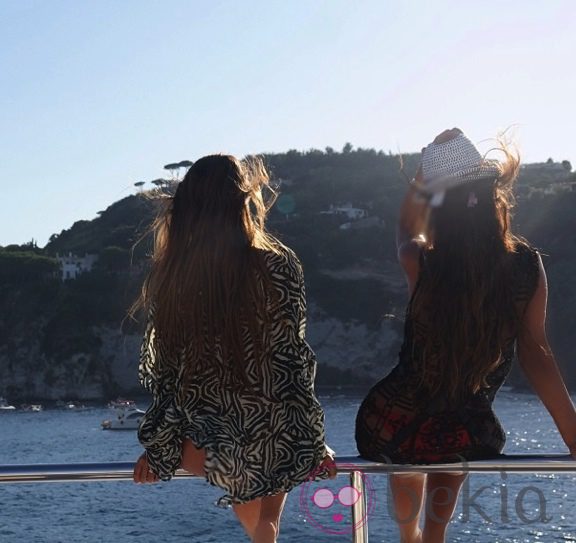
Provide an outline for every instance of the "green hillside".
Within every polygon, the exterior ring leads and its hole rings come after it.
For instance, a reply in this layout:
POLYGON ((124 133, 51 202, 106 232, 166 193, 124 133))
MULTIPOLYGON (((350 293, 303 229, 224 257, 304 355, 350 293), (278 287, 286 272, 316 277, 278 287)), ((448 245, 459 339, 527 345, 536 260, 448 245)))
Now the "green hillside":
MULTIPOLYGON (((137 333, 139 324, 123 321, 146 271, 150 240, 146 238, 134 248, 135 242, 143 236, 155 212, 156 203, 145 195, 152 184, 113 204, 92 220, 81 220, 52 237, 43 249, 32 244, 0 248, 0 373, 7 377, 22 370, 26 374, 13 383, 2 376, 0 395, 27 397, 27 378, 37 391, 40 378, 49 390, 50 382, 64 382, 67 395, 73 395, 76 385, 92 377, 106 395, 113 395, 123 388, 114 380, 110 357, 104 357, 102 329, 121 330, 126 334, 137 333), (74 280, 62 281, 56 256, 70 253, 99 255, 93 269, 74 280)), ((343 323, 359 323, 376 332, 385 320, 400 334, 406 296, 403 279, 396 261, 394 235, 399 205, 407 180, 397 156, 346 146, 341 153, 328 149, 265 155, 268 165, 281 194, 270 216, 270 229, 301 256, 305 269, 309 300, 327 317, 343 323), (345 213, 358 213, 361 217, 350 219, 345 213)), ((569 164, 552 162, 523 168, 518 187, 518 207, 514 227, 542 251, 550 278, 550 336, 572 386, 576 386, 576 371, 570 363, 576 318, 576 213, 575 179, 569 164)), ((323 373, 320 359, 320 383, 350 383, 351 375, 347 368, 323 373)), ((403 156, 405 172, 414 173, 418 155, 403 156)), ((393 341, 386 356, 391 364, 399 345, 393 341)))

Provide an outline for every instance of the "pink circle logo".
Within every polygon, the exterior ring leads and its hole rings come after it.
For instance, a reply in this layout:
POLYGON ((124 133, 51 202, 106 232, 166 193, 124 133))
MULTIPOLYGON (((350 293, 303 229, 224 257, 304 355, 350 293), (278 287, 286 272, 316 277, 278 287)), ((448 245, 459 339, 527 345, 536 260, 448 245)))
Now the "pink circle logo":
POLYGON ((308 521, 322 532, 334 535, 349 535, 365 523, 375 504, 375 493, 369 478, 362 474, 361 478, 363 482, 362 489, 349 485, 343 486, 334 491, 326 486, 318 487, 319 483, 313 481, 315 471, 311 476, 310 480, 302 484, 300 490, 300 506, 308 521), (347 518, 351 519, 352 508, 360 499, 365 500, 366 505, 364 517, 356 520, 355 524, 345 522, 347 518))

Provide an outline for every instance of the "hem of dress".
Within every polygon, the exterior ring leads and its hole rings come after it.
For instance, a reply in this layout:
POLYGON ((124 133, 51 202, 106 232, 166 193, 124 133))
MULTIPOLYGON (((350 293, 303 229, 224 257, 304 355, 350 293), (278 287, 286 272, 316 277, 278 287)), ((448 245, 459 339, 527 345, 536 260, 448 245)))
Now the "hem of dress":
MULTIPOLYGON (((240 497, 236 497, 226 494, 217 499, 215 503, 218 507, 229 508, 234 505, 240 505, 245 504, 257 499, 280 494, 281 493, 289 493, 297 487, 304 483, 310 479, 303 479, 302 481, 291 483, 280 488, 257 494, 244 498, 240 497)), ((208 481, 212 485, 222 488, 217 485, 208 481)))
MULTIPOLYGON (((265 491, 245 497, 233 496, 229 494, 225 494, 216 500, 215 505, 222 508, 229 508, 234 505, 241 505, 252 501, 256 499, 277 495, 283 492, 288 493, 307 481, 321 479, 326 479, 330 476, 327 468, 319 470, 319 467, 324 458, 323 448, 321 453, 319 453, 308 475, 300 480, 291 481, 279 487, 271 488, 265 491)), ((210 480, 208 471, 206 471, 206 480, 211 485, 222 489, 222 487, 215 482, 210 480)))
POLYGON ((462 462, 471 461, 496 459, 501 455, 502 448, 498 449, 486 447, 473 450, 467 450, 435 453, 431 451, 430 453, 417 455, 401 455, 372 452, 359 453, 360 458, 371 461, 387 464, 404 464, 421 465, 434 464, 453 463, 457 464, 462 462))

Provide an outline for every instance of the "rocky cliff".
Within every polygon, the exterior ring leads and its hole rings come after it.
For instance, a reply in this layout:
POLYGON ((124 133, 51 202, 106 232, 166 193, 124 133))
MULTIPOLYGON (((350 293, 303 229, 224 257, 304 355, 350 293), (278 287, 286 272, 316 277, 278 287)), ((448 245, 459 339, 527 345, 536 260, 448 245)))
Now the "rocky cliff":
MULTIPOLYGON (((0 247, 0 395, 17 402, 38 399, 101 399, 138 392, 137 367, 142 325, 125 320, 127 309, 134 299, 146 271, 151 241, 146 237, 138 244, 155 212, 155 204, 141 192, 114 203, 92 220, 83 220, 53 237, 44 249, 33 245, 0 247), (63 282, 55 256, 69 253, 98 255, 93 269, 63 282)), ((291 152, 266 157, 276 179, 281 180, 282 195, 270 217, 270 228, 298 253, 304 264, 309 301, 308 340, 318 355, 318 384, 364 387, 386 373, 395 363, 400 346, 406 298, 405 284, 395 257, 394 226, 406 181, 398 171, 398 159, 369 149, 343 153, 291 152)), ((541 250, 548 271, 550 287, 550 336, 569 383, 576 386, 576 371, 571 363, 576 316, 576 194, 573 175, 556 168, 554 179, 543 178, 541 168, 526 168, 521 175, 515 228, 541 250)), ((515 371, 511 383, 524 386, 523 378, 515 371)), ((404 162, 406 168, 414 167, 416 156, 407 156, 404 162)))

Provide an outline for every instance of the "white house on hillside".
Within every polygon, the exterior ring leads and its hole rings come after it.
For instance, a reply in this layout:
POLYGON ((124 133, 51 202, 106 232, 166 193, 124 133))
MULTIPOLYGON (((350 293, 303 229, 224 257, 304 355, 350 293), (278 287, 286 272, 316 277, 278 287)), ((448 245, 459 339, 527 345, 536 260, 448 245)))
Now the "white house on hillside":
POLYGON ((322 211, 321 214, 334 215, 340 215, 344 216, 349 220, 357 220, 365 218, 367 216, 367 212, 365 209, 353 207, 351 203, 346 203, 339 206, 330 205, 330 209, 327 211, 322 211))
POLYGON ((70 253, 66 256, 56 255, 56 259, 61 263, 61 276, 62 280, 75 279, 79 274, 91 271, 94 264, 98 260, 98 255, 92 254, 86 254, 82 257, 74 255, 70 253))

